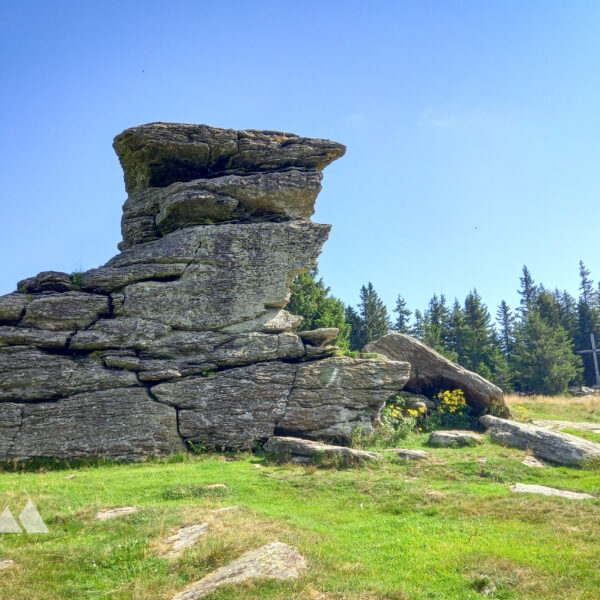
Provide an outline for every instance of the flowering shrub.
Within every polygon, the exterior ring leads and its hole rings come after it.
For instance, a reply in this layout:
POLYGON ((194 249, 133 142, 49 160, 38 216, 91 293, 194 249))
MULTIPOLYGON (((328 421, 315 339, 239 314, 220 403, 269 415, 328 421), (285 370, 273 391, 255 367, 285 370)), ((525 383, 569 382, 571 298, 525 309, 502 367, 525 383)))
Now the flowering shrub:
POLYGON ((467 404, 463 390, 459 389, 453 390, 446 390, 439 393, 433 398, 438 408, 434 411, 423 420, 422 426, 424 431, 431 431, 444 428, 453 429, 466 429, 472 427, 473 423, 471 409, 467 404))
POLYGON ((521 405, 518 405, 511 408, 512 415, 515 420, 524 421, 529 420, 530 416, 529 412, 527 408, 521 405))
POLYGON ((381 416, 381 425, 380 429, 381 433, 386 440, 392 443, 398 440, 406 438, 409 432, 415 429, 419 429, 419 425, 425 410, 424 408, 416 409, 406 408, 404 399, 399 396, 393 396, 387 400, 386 405, 382 411, 381 416))

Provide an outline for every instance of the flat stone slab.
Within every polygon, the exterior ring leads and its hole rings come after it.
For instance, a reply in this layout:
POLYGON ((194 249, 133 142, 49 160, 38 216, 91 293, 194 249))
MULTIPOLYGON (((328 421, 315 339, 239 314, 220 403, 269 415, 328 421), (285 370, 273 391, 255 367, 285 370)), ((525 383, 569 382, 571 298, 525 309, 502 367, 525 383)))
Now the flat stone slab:
POLYGON ((531 422, 537 426, 545 428, 561 430, 562 429, 569 428, 590 431, 594 433, 600 434, 600 423, 580 422, 576 422, 556 420, 535 420, 531 422))
POLYGON ((131 507, 121 507, 107 510, 99 511, 96 515, 94 519, 100 521, 104 521, 120 516, 128 514, 132 514, 138 512, 138 507, 129 506, 131 507))
POLYGON ((3 560, 0 560, 0 571, 5 570, 6 570, 13 567, 16 563, 11 559, 7 559, 3 560))
POLYGON ((393 448, 382 450, 385 452, 392 452, 396 454, 399 458, 407 460, 425 460, 429 457, 426 452, 422 450, 417 450, 397 448, 393 448))
POLYGON ((515 448, 530 449, 540 458, 556 463, 568 465, 576 465, 594 458, 600 458, 600 444, 589 441, 570 434, 554 431, 534 425, 506 420, 488 415, 480 416, 480 421, 488 430, 490 436, 493 441, 515 448))
POLYGON ((517 493, 524 493, 539 494, 547 496, 557 496, 572 499, 594 499, 595 497, 589 494, 562 490, 541 485, 518 483, 510 486, 510 491, 517 493))
POLYGON ((291 437, 275 436, 269 439, 264 446, 265 450, 278 455, 289 456, 291 460, 298 459, 296 462, 308 462, 317 457, 338 457, 349 463, 371 461, 380 461, 384 459, 383 455, 379 453, 354 449, 341 446, 330 445, 315 441, 291 437))
POLYGON ((439 430, 431 433, 428 440, 428 444, 435 447, 471 446, 482 443, 483 441, 483 435, 467 430, 439 430))
POLYGON ((194 545, 200 536, 204 535, 208 527, 208 523, 204 522, 199 523, 195 523, 183 526, 176 533, 165 540, 165 543, 169 545, 170 549, 160 556, 171 559, 179 556, 188 548, 194 545))
POLYGON ((545 468, 545 463, 541 461, 534 456, 528 456, 520 463, 524 465, 535 468, 545 468))
POLYGON ((306 560, 295 547, 279 542, 274 542, 246 553, 229 564, 211 573, 202 579, 190 585, 174 596, 172 600, 195 600, 208 594, 222 585, 239 583, 252 578, 267 578, 283 580, 298 578, 301 572, 307 568, 306 560))
POLYGON ((299 337, 303 340, 304 343, 316 346, 321 346, 336 339, 339 333, 339 328, 320 328, 318 329, 298 332, 299 337))
POLYGON ((230 511, 239 509, 240 507, 236 505, 232 506, 223 507, 215 509, 214 509, 210 512, 215 513, 228 512, 230 511))

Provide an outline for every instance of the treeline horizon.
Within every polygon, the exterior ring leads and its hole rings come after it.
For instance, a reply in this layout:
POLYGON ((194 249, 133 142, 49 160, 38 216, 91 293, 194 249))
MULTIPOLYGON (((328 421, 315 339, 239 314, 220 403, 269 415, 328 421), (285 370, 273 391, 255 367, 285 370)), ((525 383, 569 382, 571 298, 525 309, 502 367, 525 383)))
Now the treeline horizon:
POLYGON ((565 393, 569 386, 592 386, 597 384, 592 354, 577 352, 591 349, 590 333, 600 342, 600 282, 596 285, 584 263, 579 261, 579 297, 558 288, 551 290, 536 282, 525 264, 520 277, 519 306, 512 307, 503 299, 493 319, 487 306, 475 288, 469 292, 462 303, 456 299, 450 307, 444 294, 434 294, 424 309, 411 311, 400 293, 391 315, 371 283, 361 286, 359 304, 355 307, 345 304, 330 293, 330 289, 318 275, 318 268, 295 278, 287 311, 305 317, 301 328, 337 327, 340 331, 337 344, 344 353, 360 352, 367 343, 391 332, 397 332, 413 336, 451 360, 485 377, 507 392, 517 391, 526 393, 555 394, 565 393))

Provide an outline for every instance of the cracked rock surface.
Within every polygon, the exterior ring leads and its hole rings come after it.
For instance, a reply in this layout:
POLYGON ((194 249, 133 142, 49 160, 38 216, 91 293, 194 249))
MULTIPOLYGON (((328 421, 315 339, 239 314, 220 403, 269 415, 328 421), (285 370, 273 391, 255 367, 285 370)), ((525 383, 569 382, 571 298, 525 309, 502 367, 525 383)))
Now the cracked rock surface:
POLYGON ((0 461, 45 456, 78 458, 102 456, 125 460, 142 460, 145 456, 180 452, 188 442, 243 450, 278 433, 346 441, 358 425, 367 433, 387 397, 401 390, 409 376, 409 364, 380 358, 369 360, 331 357, 336 330, 295 333, 302 319, 285 311, 294 277, 313 268, 331 227, 310 221, 325 165, 342 156, 346 148, 336 142, 271 131, 234 131, 199 125, 154 123, 125 130, 113 143, 123 168, 128 196, 123 208, 121 252, 98 268, 74 275, 48 270, 18 283, 16 292, 0 297, 0 461))

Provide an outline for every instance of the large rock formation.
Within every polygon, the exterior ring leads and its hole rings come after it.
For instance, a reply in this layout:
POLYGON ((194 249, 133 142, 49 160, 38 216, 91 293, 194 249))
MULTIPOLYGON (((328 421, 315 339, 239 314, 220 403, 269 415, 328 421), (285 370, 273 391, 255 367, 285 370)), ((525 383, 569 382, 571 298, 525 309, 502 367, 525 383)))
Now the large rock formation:
POLYGON ((507 416, 509 411, 504 401, 504 396, 501 389, 481 376, 447 359, 415 338, 399 333, 390 333, 366 345, 363 351, 383 354, 392 360, 409 362, 411 366, 410 378, 405 386, 405 390, 417 394, 423 394, 431 398, 440 391, 448 389, 463 389, 467 402, 478 415, 489 412, 502 416, 507 416))
POLYGON ((344 153, 344 147, 334 142, 269 131, 233 131, 197 125, 155 123, 129 129, 116 137, 114 145, 124 170, 128 197, 123 208, 121 253, 99 268, 76 274, 46 272, 19 282, 17 292, 0 297, 0 461, 38 456, 75 457, 104 456, 127 459, 182 450, 185 442, 203 443, 210 447, 249 448, 276 433, 346 440, 357 426, 367 433, 385 398, 401 389, 408 377, 409 365, 382 359, 322 358, 332 353, 331 330, 295 335, 301 319, 284 311, 293 278, 314 266, 331 227, 309 221, 321 182, 321 170, 344 153))

